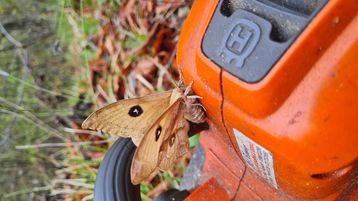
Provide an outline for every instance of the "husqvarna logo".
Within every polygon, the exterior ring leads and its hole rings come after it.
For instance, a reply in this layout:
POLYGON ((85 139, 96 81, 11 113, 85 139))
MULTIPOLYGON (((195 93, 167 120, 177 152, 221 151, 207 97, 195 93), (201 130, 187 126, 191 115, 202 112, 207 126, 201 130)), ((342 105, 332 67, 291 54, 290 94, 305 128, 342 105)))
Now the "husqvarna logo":
POLYGON ((246 19, 241 18, 236 20, 231 26, 227 35, 225 36, 218 53, 221 58, 223 63, 228 64, 235 67, 242 68, 244 64, 245 60, 252 52, 255 48, 259 41, 261 33, 259 26, 255 23, 246 19))

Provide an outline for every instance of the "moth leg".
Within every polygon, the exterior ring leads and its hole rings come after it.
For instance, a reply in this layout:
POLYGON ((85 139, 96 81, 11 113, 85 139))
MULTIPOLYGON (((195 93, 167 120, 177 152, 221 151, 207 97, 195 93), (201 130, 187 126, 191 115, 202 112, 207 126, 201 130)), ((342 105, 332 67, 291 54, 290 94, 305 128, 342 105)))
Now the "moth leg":
POLYGON ((203 99, 203 97, 196 95, 189 95, 185 97, 190 100, 186 101, 186 102, 188 105, 188 107, 193 106, 199 106, 205 110, 203 111, 206 111, 205 107, 195 99, 203 99))
POLYGON ((194 104, 190 104, 194 106, 199 106, 206 112, 207 111, 205 107, 200 103, 192 103, 194 104))
POLYGON ((190 95, 186 96, 188 99, 203 99, 203 97, 196 95, 190 95))

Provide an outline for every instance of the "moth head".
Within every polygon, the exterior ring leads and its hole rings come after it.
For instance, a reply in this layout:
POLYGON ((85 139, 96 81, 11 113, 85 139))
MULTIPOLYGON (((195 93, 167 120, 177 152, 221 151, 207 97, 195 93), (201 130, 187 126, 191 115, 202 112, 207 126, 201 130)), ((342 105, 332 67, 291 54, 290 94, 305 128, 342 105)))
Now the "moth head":
POLYGON ((177 88, 173 89, 170 99, 170 104, 172 104, 178 100, 179 99, 183 99, 184 97, 184 95, 181 89, 180 88, 177 88))

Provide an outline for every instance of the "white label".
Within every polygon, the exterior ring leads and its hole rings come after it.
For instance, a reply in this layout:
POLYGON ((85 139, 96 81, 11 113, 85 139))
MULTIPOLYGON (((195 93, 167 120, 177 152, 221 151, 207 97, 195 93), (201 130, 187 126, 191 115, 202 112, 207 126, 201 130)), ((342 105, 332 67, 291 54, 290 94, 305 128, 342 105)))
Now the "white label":
POLYGON ((275 178, 275 174, 273 164, 273 160, 272 153, 252 140, 247 137, 242 133, 234 128, 234 133, 242 155, 247 165, 256 172, 275 188, 277 189, 277 183, 275 178))

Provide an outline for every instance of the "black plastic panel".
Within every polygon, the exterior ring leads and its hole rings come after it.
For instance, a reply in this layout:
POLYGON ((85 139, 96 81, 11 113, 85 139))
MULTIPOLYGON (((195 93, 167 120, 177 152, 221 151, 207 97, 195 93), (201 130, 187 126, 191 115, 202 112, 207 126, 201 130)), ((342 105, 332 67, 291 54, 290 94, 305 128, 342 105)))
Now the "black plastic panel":
POLYGON ((203 50, 207 57, 224 69, 242 80, 249 83, 255 83, 263 79, 277 61, 307 25, 328 0, 310 0, 312 1, 301 0, 221 0, 205 34, 202 46, 203 50))

